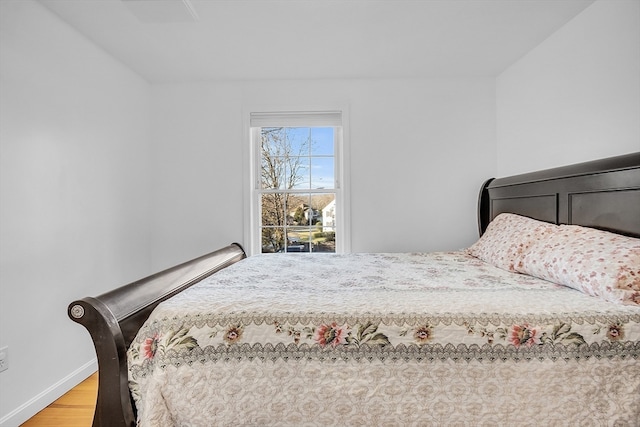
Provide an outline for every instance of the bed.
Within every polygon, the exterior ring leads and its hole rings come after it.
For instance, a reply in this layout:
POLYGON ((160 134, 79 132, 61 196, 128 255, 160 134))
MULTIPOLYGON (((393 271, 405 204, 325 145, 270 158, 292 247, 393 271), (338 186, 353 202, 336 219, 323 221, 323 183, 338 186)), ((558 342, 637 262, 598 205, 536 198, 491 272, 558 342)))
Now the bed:
POLYGON ((453 252, 364 254, 284 254, 247 257, 237 243, 107 293, 74 301, 67 307, 70 318, 86 327, 94 341, 99 367, 99 388, 93 426, 238 425, 264 426, 483 425, 593 425, 640 426, 640 152, 505 178, 487 180, 481 187, 478 202, 479 240, 470 247, 453 252))

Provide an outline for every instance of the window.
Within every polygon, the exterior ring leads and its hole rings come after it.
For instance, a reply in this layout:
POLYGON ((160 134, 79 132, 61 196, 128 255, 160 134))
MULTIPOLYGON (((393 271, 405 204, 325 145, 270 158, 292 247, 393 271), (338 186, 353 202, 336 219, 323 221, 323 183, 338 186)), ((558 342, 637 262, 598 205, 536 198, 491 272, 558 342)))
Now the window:
POLYGON ((343 169, 342 156, 342 114, 338 112, 307 112, 303 113, 252 113, 250 117, 253 158, 252 178, 251 253, 320 252, 343 252, 345 248, 344 205, 341 178, 343 169))

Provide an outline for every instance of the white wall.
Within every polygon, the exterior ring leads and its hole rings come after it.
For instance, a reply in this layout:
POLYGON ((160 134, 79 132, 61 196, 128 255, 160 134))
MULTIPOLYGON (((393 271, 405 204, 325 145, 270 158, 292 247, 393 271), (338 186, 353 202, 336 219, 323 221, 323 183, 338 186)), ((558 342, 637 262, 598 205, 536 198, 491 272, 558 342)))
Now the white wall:
POLYGON ((151 250, 154 269, 162 269, 234 242, 241 242, 243 236, 242 209, 243 204, 242 175, 241 114, 239 107, 241 94, 235 84, 159 85, 152 88, 152 137, 154 148, 152 155, 154 174, 152 214, 153 221, 151 250))
POLYGON ((611 156, 640 151, 640 2, 636 0, 600 0, 593 4, 504 72, 497 79, 497 135, 498 175, 503 176, 611 156))
POLYGON ((95 357, 89 333, 67 317, 67 306, 72 300, 101 293, 114 286, 132 281, 150 272, 148 211, 149 207, 149 88, 146 82, 97 48, 36 2, 2 0, 0 4, 0 278, 0 346, 9 346, 9 370, 0 373, 0 425, 16 426, 95 370, 95 357))
POLYGON ((477 239, 476 207, 478 191, 482 182, 495 173, 495 84, 492 78, 463 79, 465 78, 381 81, 363 81, 353 85, 351 115, 351 174, 352 248, 354 252, 456 250, 467 246, 477 239))
POLYGON ((243 238, 243 165, 246 161, 242 144, 249 144, 243 133, 243 116, 254 106, 284 106, 303 109, 313 105, 341 108, 347 106, 350 118, 347 127, 350 151, 352 251, 406 251, 454 249, 466 246, 476 238, 476 197, 482 181, 495 173, 495 87, 493 78, 453 78, 449 79, 381 80, 269 81, 210 83, 154 86, 152 123, 156 174, 154 198, 153 260, 155 268, 162 268, 187 258, 243 238))

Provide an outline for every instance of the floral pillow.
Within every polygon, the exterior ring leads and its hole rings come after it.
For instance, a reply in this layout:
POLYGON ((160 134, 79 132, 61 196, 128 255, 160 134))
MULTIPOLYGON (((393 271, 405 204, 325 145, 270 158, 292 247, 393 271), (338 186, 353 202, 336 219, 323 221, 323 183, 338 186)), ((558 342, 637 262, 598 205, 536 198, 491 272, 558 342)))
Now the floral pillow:
POLYGON ((561 225, 552 233, 534 242, 525 253, 521 264, 516 265, 516 271, 568 286, 594 296, 598 296, 610 301, 633 305, 640 305, 640 239, 628 237, 590 228, 572 225, 561 225))
POLYGON ((484 261, 508 271, 516 272, 530 246, 539 239, 551 234, 558 226, 519 215, 507 213, 502 213, 495 217, 488 226, 485 232, 476 243, 467 249, 467 253, 484 261))

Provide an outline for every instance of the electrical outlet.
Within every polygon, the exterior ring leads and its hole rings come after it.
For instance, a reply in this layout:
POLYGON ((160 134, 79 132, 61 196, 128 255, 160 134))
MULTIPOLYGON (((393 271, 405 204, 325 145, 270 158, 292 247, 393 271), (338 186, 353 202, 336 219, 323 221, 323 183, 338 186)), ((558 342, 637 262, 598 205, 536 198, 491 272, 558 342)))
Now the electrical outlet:
POLYGON ((0 348, 0 372, 7 370, 9 368, 8 359, 8 346, 7 346, 0 348))

